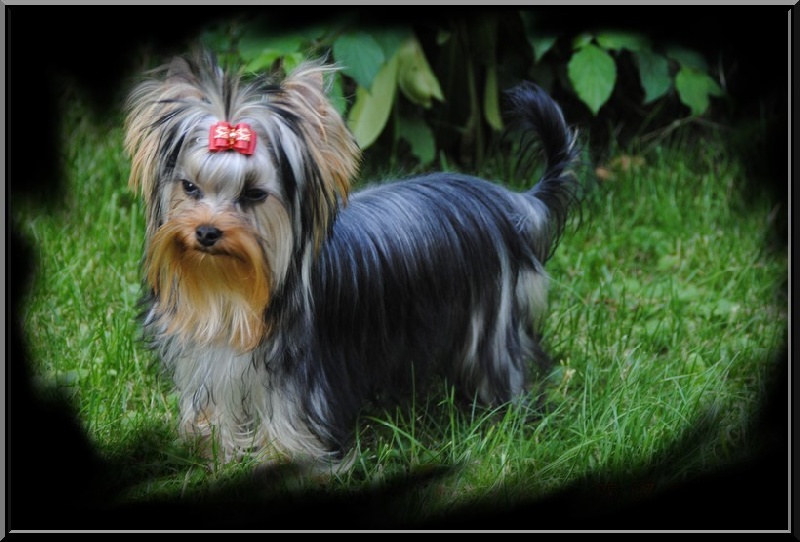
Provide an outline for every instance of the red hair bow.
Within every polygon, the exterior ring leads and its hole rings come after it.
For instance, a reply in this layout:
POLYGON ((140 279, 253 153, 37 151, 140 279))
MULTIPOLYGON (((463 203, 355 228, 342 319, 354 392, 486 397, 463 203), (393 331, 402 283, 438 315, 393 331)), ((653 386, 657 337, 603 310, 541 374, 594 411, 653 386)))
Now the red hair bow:
POLYGON ((209 151, 217 151, 234 150, 240 153, 247 155, 253 154, 256 141, 255 134, 249 125, 244 123, 240 123, 233 127, 227 122, 221 121, 211 126, 209 137, 209 151))

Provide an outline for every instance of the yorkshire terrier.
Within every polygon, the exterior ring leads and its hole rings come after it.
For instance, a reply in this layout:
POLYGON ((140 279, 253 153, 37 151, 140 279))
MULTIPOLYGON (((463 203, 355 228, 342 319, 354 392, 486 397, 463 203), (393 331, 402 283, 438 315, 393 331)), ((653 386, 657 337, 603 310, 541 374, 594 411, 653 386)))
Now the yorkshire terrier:
MULTIPOLYGON (((360 164, 360 149, 326 94, 326 80, 335 67, 320 61, 307 61, 283 78, 266 74, 247 76, 240 70, 223 69, 212 53, 202 52, 177 58, 152 72, 132 90, 128 100, 125 147, 131 157, 130 187, 144 194, 147 226, 143 270, 145 285, 143 327, 180 393, 181 435, 210 443, 227 460, 258 452, 269 460, 309 460, 341 465, 350 448, 360 411, 377 398, 400 398, 438 372, 467 396, 487 405, 500 405, 528 394, 529 362, 544 364, 550 360, 538 343, 536 328, 546 305, 548 278, 544 266, 559 242, 571 209, 578 203, 579 185, 571 168, 577 156, 575 133, 568 127, 558 105, 539 87, 526 82, 509 91, 510 119, 524 135, 538 135, 547 164, 535 187, 520 194, 478 178, 456 173, 433 173, 348 193, 360 164)), ((521 145, 520 155, 532 154, 531 145, 521 145)))

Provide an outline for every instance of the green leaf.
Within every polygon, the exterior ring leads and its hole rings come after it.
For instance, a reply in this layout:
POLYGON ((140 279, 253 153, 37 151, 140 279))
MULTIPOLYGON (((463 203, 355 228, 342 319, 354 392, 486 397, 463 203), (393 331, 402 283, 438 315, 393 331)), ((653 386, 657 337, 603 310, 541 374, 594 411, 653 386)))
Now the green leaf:
POLYGON ((666 52, 667 56, 678 62, 683 67, 688 67, 693 68, 702 72, 708 72, 708 66, 706 61, 703 56, 696 52, 682 47, 673 46, 667 49, 666 52))
POLYGON ((685 369, 691 373, 698 373, 702 372, 706 370, 707 366, 706 362, 700 354, 696 352, 691 352, 687 357, 685 361, 685 369))
POLYGON ((657 263, 657 269, 664 272, 673 271, 679 269, 681 261, 680 257, 675 254, 663 254, 659 259, 657 263))
POLYGON ((607 50, 617 50, 626 49, 632 52, 638 52, 649 48, 649 43, 646 38, 636 33, 619 31, 609 31, 598 34, 596 37, 597 43, 603 48, 607 50))
POLYGON ((287 73, 291 71, 295 68, 307 58, 303 53, 299 52, 283 55, 283 68, 287 73))
POLYGON ((712 77, 708 76, 707 83, 708 87, 708 91, 711 96, 719 97, 723 95, 723 90, 716 81, 712 77))
POLYGON ((329 95, 330 100, 334 107, 340 115, 344 116, 347 106, 347 100, 344 96, 344 93, 342 81, 342 77, 340 73, 336 73, 334 76, 333 81, 329 95))
POLYGON ((568 76, 579 98, 589 107, 593 114, 597 115, 600 108, 610 97, 616 81, 616 66, 612 57, 607 53, 595 45, 588 44, 573 55, 568 64, 568 76))
POLYGON ((429 65, 420 44, 416 38, 412 37, 405 42, 397 52, 396 57, 398 61, 397 67, 398 71, 397 80, 401 91, 409 100, 428 109, 432 104, 432 99, 444 100, 439 82, 429 65))
POLYGON ((245 64, 244 69, 249 72, 259 72, 267 69, 271 67, 273 63, 284 54, 279 51, 274 50, 265 52, 253 58, 245 64))
POLYGON ((644 323, 644 330, 646 335, 650 338, 657 338, 659 334, 665 334, 671 323, 669 320, 661 316, 657 316, 647 319, 644 323))
POLYGON ((681 284, 681 287, 677 289, 677 296, 680 301, 686 303, 698 303, 709 296, 708 292, 702 290, 691 284, 681 284))
POLYGON ((721 90, 718 84, 708 75, 690 67, 684 65, 675 77, 675 86, 678 92, 679 97, 682 103, 690 108, 692 115, 702 115, 708 108, 710 100, 708 96, 713 95, 717 96, 721 94, 721 90))
POLYGON ((538 63, 545 54, 552 48, 558 38, 554 36, 544 36, 542 37, 529 37, 528 40, 534 52, 535 60, 538 63))
POLYGON ((740 310, 740 305, 727 299, 724 298, 717 301, 716 305, 713 310, 713 314, 717 316, 724 317, 728 317, 734 314, 740 310))
POLYGON ((488 124, 495 130, 500 131, 503 127, 503 123, 500 109, 499 86, 498 88, 496 65, 492 64, 487 69, 484 92, 484 115, 488 124))
POLYGON ((421 164, 427 165, 434 159, 436 152, 435 138, 432 130, 422 118, 416 117, 400 117, 398 124, 398 136, 410 144, 411 151, 419 160, 421 164))
POLYGON ((406 40, 413 37, 413 31, 409 28, 401 27, 391 28, 382 29, 373 33, 374 40, 379 44, 385 58, 388 59, 395 55, 398 50, 406 40))
POLYGON ((75 386, 82 380, 86 379, 90 373, 88 369, 82 368, 75 370, 70 370, 62 372, 58 372, 56 375, 56 382, 59 387, 70 387, 75 386))
POLYGON ((534 54, 534 59, 537 64, 541 59, 553 46, 557 40, 557 36, 552 35, 534 28, 534 19, 531 13, 527 11, 521 11, 520 15, 523 25, 526 38, 532 49, 534 54))
POLYGON ((303 38, 296 35, 274 35, 269 37, 249 35, 244 35, 239 42, 239 51, 244 60, 251 60, 264 53, 270 51, 277 51, 282 54, 286 54, 296 52, 300 50, 304 42, 303 38))
POLYGON ((362 149, 369 147, 378 137, 386 125, 394 102, 395 90, 397 86, 397 56, 394 56, 380 69, 374 78, 371 91, 362 86, 357 87, 355 101, 348 115, 348 125, 362 149))
POLYGON ((379 43, 369 34, 365 32, 343 33, 333 44, 333 52, 335 60, 343 67, 342 72, 351 77, 362 87, 366 89, 371 89, 375 78, 378 72, 384 64, 386 58, 379 43))
MULTIPOLYGON (((298 55, 304 43, 303 38, 293 35, 277 35, 266 37, 261 35, 245 34, 239 42, 239 53, 246 62, 245 69, 252 72, 257 72, 270 67, 279 58, 290 55, 298 55)), ((288 66, 287 71, 292 68, 288 66)))
POLYGON ((532 48, 534 53, 535 61, 538 63, 541 59, 554 45, 557 39, 555 36, 550 36, 534 37, 528 36, 528 41, 532 48))
POLYGON ((582 49, 590 45, 594 37, 592 34, 587 33, 583 33, 576 36, 573 40, 573 49, 578 50, 582 49))
POLYGON ((667 58, 646 49, 635 54, 639 65, 639 73, 641 86, 645 92, 644 103, 650 103, 667 93, 671 87, 672 83, 669 73, 669 64, 667 58))

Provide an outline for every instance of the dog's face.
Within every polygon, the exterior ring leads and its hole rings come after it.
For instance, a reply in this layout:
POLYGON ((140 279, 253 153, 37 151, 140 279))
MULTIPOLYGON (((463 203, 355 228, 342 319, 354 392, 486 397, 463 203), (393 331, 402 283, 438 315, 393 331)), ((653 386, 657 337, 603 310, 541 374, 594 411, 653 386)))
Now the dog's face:
POLYGON ((255 348, 269 330, 264 316, 271 298, 299 257, 312 253, 323 242, 338 207, 337 197, 345 197, 358 163, 359 152, 339 115, 325 97, 322 85, 323 67, 316 65, 303 67, 278 84, 263 79, 226 86, 221 69, 204 69, 205 63, 180 60, 167 67, 165 78, 146 81, 131 96, 126 145, 132 156, 131 185, 142 189, 149 210, 144 274, 155 303, 162 333, 199 344, 224 343, 244 352, 255 348), (215 146, 215 130, 222 125, 247 135, 248 151, 215 146))
POLYGON ((207 137, 199 137, 184 150, 171 175, 159 190, 158 203, 162 210, 162 223, 155 231, 149 243, 145 260, 148 283, 158 298, 164 301, 174 299, 175 314, 169 321, 168 332, 206 342, 226 341, 243 351, 256 346, 265 332, 263 316, 273 287, 281 279, 289 265, 293 236, 286 206, 286 196, 282 193, 277 172, 263 149, 249 156, 233 152, 209 153, 207 137))

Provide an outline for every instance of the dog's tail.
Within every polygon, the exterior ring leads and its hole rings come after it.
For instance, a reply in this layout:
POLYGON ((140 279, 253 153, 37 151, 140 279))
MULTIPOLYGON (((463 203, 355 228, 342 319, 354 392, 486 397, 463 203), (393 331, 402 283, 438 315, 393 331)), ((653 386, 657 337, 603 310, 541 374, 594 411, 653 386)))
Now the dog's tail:
POLYGON ((526 170, 535 154, 530 149, 536 138, 540 142, 546 161, 544 172, 538 182, 528 193, 545 207, 546 218, 535 241, 535 252, 542 263, 546 262, 554 253, 566 225, 570 212, 579 205, 581 197, 581 187, 572 169, 578 159, 577 133, 568 127, 560 107, 544 90, 530 82, 525 82, 506 92, 510 105, 507 118, 510 126, 522 132, 520 165, 526 170))

